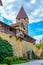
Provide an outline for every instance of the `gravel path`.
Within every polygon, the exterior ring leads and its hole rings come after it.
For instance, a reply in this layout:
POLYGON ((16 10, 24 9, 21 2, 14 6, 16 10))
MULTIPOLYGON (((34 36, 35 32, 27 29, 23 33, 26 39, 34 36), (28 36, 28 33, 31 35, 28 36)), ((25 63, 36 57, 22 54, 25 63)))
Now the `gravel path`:
POLYGON ((16 65, 42 65, 43 61, 43 60, 33 60, 35 61, 31 61, 27 63, 17 64, 13 64, 16 65))

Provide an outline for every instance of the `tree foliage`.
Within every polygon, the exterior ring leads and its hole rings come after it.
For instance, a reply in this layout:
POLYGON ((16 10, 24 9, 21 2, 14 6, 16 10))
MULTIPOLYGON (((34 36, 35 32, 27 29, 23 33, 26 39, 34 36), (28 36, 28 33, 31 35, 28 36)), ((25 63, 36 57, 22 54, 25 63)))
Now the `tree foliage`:
POLYGON ((43 49, 43 42, 40 43, 36 45, 38 47, 36 48, 43 49))
POLYGON ((12 47, 8 41, 1 38, 0 39, 0 64, 6 56, 7 57, 13 56, 13 52, 12 47))

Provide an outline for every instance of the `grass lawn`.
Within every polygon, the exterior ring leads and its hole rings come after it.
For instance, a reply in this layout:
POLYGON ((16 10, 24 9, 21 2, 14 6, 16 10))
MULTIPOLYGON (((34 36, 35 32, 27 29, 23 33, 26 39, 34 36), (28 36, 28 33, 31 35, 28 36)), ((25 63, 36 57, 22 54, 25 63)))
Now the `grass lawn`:
POLYGON ((0 64, 1 65, 8 65, 6 64, 0 64))

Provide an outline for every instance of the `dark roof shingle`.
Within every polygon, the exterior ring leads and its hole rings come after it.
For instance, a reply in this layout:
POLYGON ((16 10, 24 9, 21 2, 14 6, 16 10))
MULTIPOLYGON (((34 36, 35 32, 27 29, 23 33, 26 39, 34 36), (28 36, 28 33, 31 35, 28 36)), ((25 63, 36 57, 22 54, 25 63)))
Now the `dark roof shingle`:
POLYGON ((21 8, 16 18, 16 19, 23 18, 28 18, 28 17, 23 7, 21 7, 21 8))

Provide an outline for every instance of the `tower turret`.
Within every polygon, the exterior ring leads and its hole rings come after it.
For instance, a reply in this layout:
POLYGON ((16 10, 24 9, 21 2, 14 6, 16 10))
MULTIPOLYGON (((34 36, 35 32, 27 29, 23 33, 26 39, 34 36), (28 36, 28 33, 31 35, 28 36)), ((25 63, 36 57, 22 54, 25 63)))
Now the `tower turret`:
POLYGON ((22 6, 16 18, 16 22, 19 23, 23 23, 23 24, 25 28, 25 32, 24 33, 28 35, 28 17, 23 7, 22 6))

